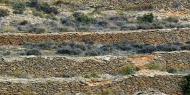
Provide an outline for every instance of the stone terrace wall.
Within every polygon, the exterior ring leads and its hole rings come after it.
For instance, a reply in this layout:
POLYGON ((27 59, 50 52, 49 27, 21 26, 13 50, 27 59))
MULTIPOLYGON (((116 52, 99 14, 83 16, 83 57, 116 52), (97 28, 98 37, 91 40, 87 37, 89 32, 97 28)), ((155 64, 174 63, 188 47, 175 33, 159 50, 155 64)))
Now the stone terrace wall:
POLYGON ((106 43, 110 44, 111 43, 117 43, 126 41, 135 43, 139 43, 144 44, 142 43, 149 44, 155 44, 153 45, 159 44, 177 42, 185 42, 190 41, 190 30, 186 29, 182 30, 177 30, 165 31, 165 33, 163 29, 163 31, 149 31, 135 32, 131 32, 105 33, 89 33, 73 33, 55 34, 0 34, 0 45, 21 45, 27 42, 35 43, 52 41, 59 42, 70 41, 81 42, 92 41, 92 42, 105 44, 106 43))
POLYGON ((81 75, 96 73, 105 74, 105 73, 112 74, 117 74, 120 68, 127 65, 128 62, 127 62, 125 58, 116 58, 118 59, 112 58, 108 61, 104 60, 96 60, 95 58, 89 59, 80 59, 83 61, 78 61, 61 57, 46 58, 38 57, 35 57, 31 58, 27 58, 21 61, 14 61, 10 62, 0 61, 0 74, 3 75, 13 76, 20 77, 69 77, 81 75))
POLYGON ((46 57, 48 58, 41 57, 37 57, 25 58, 24 60, 18 61, 10 61, 1 60, 0 63, 0 74, 3 75, 13 76, 20 77, 68 77, 77 76, 95 73, 100 74, 114 74, 112 75, 118 74, 121 69, 129 64, 135 64, 136 66, 140 66, 140 67, 147 64, 153 64, 151 63, 161 64, 163 70, 167 70, 172 68, 182 70, 190 70, 190 52, 171 52, 169 53, 157 53, 150 55, 141 55, 125 57, 105 57, 107 58, 101 57, 104 59, 100 59, 96 57, 89 58, 83 57, 77 57, 74 59, 66 57, 46 57))
POLYGON ((165 64, 166 69, 172 68, 182 70, 190 70, 190 52, 186 51, 182 51, 184 52, 175 52, 165 53, 167 52, 163 53, 159 53, 155 54, 157 57, 158 58, 151 62, 154 63, 161 64, 165 64))
POLYGON ((24 83, 14 82, 6 81, 8 82, 1 82, 0 80, 0 94, 6 95, 12 93, 18 94, 20 95, 24 94, 25 95, 68 95, 69 93, 73 93, 71 95, 75 95, 74 93, 85 93, 88 95, 91 94, 97 94, 108 91, 110 92, 117 93, 117 95, 132 95, 137 92, 140 91, 145 91, 151 89, 158 90, 169 95, 183 95, 183 85, 186 84, 186 78, 183 77, 185 76, 156 76, 152 77, 144 76, 134 76, 129 78, 123 79, 119 81, 113 81, 106 84, 103 82, 104 84, 97 85, 91 86, 87 83, 79 81, 65 82, 67 81, 55 81, 35 82, 28 82, 24 83))

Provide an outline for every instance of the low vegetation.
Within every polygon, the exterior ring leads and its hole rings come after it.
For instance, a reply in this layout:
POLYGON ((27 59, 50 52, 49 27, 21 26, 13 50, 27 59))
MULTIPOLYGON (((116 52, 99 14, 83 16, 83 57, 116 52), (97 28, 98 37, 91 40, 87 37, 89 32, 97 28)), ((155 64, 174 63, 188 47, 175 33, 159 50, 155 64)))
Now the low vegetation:
POLYGON ((146 44, 141 44, 129 43, 127 42, 115 44, 109 45, 105 45, 89 43, 85 42, 87 43, 65 43, 43 42, 41 43, 37 43, 39 44, 33 43, 26 43, 23 47, 27 49, 31 49, 46 50, 55 50, 57 51, 56 54, 67 55, 72 55, 89 56, 95 56, 111 54, 116 54, 119 52, 125 54, 150 54, 154 52, 165 51, 163 52, 168 52, 184 50, 189 50, 189 44, 181 43, 172 43, 157 45, 157 46, 146 44))
POLYGON ((138 69, 134 66, 130 64, 129 64, 126 66, 121 68, 119 72, 120 74, 125 75, 129 75, 134 74, 137 70, 138 69))
POLYGON ((30 49, 32 50, 26 50, 24 54, 22 55, 28 55, 26 56, 31 55, 41 55, 41 54, 40 50, 34 49, 30 49))
POLYGON ((14 2, 12 6, 13 6, 14 12, 12 13, 19 14, 23 14, 23 12, 24 12, 26 8, 26 4, 22 2, 14 2))
POLYGON ((155 64, 147 64, 146 67, 151 70, 162 70, 163 69, 161 65, 162 64, 158 64, 154 63, 155 64))
POLYGON ((154 20, 154 16, 151 12, 150 14, 145 14, 141 17, 137 17, 137 20, 141 23, 152 23, 154 20))
POLYGON ((178 71, 178 70, 174 68, 171 68, 167 69, 167 72, 170 73, 177 73, 178 71))
POLYGON ((9 11, 6 9, 0 9, 0 17, 4 17, 9 15, 9 11))
POLYGON ((88 74, 84 75, 84 78, 100 78, 100 76, 96 73, 90 73, 92 74, 88 74))
POLYGON ((187 81, 183 88, 183 91, 184 95, 189 95, 190 93, 190 75, 186 76, 186 79, 187 81))

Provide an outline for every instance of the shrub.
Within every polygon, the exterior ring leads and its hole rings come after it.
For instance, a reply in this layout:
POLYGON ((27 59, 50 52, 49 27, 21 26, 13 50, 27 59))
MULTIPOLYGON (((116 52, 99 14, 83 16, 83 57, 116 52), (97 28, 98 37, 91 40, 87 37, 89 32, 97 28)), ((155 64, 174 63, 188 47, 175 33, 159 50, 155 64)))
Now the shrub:
POLYGON ((24 25, 28 24, 28 21, 26 20, 22 20, 24 21, 19 22, 19 25, 24 25))
MULTIPOLYGON (((82 32, 89 32, 90 30, 91 29, 87 26, 81 26, 77 27, 77 30, 75 31, 82 32)), ((84 23, 83 22, 83 24, 84 24, 84 23)), ((79 25, 80 25, 80 24, 79 23, 79 25)))
POLYGON ((104 45, 99 48, 102 52, 102 53, 106 54, 104 53, 108 54, 106 53, 111 53, 113 51, 113 47, 110 45, 104 45))
POLYGON ((68 45, 72 48, 78 48, 82 50, 86 50, 86 46, 83 44, 70 43, 68 45))
POLYGON ((36 8, 37 9, 41 8, 40 7, 40 5, 39 0, 29 0, 29 2, 27 2, 27 6, 36 8))
POLYGON ((180 21, 179 20, 177 17, 169 17, 163 20, 166 20, 164 21, 172 22, 176 23, 180 21))
POLYGON ((121 26, 121 30, 137 30, 138 29, 138 25, 136 24, 125 24, 121 26))
POLYGON ((14 2, 13 7, 15 15, 16 14, 21 14, 25 11, 26 7, 26 4, 21 2, 14 2))
POLYGON ((157 51, 169 51, 167 52, 174 51, 181 50, 180 46, 176 45, 168 44, 164 45, 161 45, 157 46, 157 51))
POLYGON ((0 9, 0 17, 4 17, 9 15, 9 11, 6 9, 0 9))
POLYGON ((57 9, 57 8, 51 6, 47 3, 41 3, 37 0, 31 0, 26 4, 30 7, 32 7, 36 9, 37 10, 45 12, 43 13, 52 14, 58 14, 59 13, 57 9))
POLYGON ((154 29, 154 25, 153 27, 152 23, 139 23, 137 28, 140 29, 154 29))
POLYGON ((22 46, 29 49, 34 49, 32 48, 39 49, 48 50, 56 48, 55 43, 51 42, 44 42, 40 43, 27 43, 22 46))
POLYGON ((190 50, 190 45, 184 45, 186 46, 182 46, 181 49, 184 50, 190 50))
POLYGON ((73 48, 69 46, 65 46, 67 47, 63 47, 57 51, 58 54, 69 55, 80 55, 82 52, 82 50, 78 48, 73 48))
POLYGON ((58 14, 59 13, 57 9, 55 7, 51 7, 48 3, 44 3, 40 5, 40 10, 41 10, 46 13, 49 14, 53 13, 54 14, 58 14))
POLYGON ((27 50, 26 53, 26 55, 41 55, 41 52, 37 49, 30 49, 32 50, 27 50))
POLYGON ((5 52, 4 51, 2 55, 4 56, 7 56, 11 54, 11 52, 10 51, 6 51, 5 52))
POLYGON ((64 1, 62 0, 57 0, 52 3, 55 5, 59 5, 64 4, 64 1))
POLYGON ((92 49, 94 50, 88 50, 85 52, 85 56, 97 56, 102 54, 102 52, 101 51, 97 49, 92 49))
POLYGON ((128 75, 136 73, 134 72, 137 71, 136 67, 132 65, 131 66, 130 64, 122 68, 121 69, 119 72, 124 75, 128 75))
POLYGON ((145 45, 143 48, 137 51, 139 53, 151 53, 155 51, 156 51, 156 47, 151 45, 145 45))
POLYGON ((104 21, 100 21, 96 23, 96 26, 101 27, 107 27, 108 26, 108 22, 104 21))
POLYGON ((32 29, 28 31, 31 33, 35 33, 38 34, 47 32, 45 28, 41 27, 35 27, 31 28, 32 29))
POLYGON ((169 73, 177 73, 177 69, 173 68, 169 68, 167 71, 169 73))
POLYGON ((147 14, 145 14, 141 17, 137 17, 137 20, 142 23, 148 23, 146 22, 151 23, 154 21, 154 15, 151 13, 147 14))
POLYGON ((75 12, 73 15, 73 16, 78 23, 85 24, 90 24, 95 22, 95 19, 84 14, 79 12, 75 12))
POLYGON ((186 79, 187 81, 183 88, 183 94, 186 95, 190 95, 190 75, 189 75, 185 77, 187 78, 186 79))
POLYGON ((125 43, 120 43, 122 44, 116 44, 112 45, 117 49, 119 50, 126 51, 133 49, 132 48, 129 44, 125 43))
POLYGON ((62 24, 66 26, 73 26, 74 24, 73 20, 70 19, 72 18, 62 18, 60 19, 62 24))

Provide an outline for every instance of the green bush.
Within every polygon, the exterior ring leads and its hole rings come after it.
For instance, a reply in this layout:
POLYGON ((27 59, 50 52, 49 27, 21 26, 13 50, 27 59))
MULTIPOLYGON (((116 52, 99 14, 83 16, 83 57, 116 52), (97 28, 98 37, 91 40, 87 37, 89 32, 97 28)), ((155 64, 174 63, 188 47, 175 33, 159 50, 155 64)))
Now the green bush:
POLYGON ((12 6, 13 6, 14 12, 13 13, 17 14, 21 14, 25 11, 26 7, 26 4, 22 2, 14 2, 12 6))
POLYGON ((186 76, 187 83, 184 85, 183 90, 184 95, 190 95, 190 75, 186 76))
POLYGON ((151 13, 147 14, 145 14, 141 17, 137 17, 138 22, 145 23, 152 23, 154 20, 154 15, 151 13))
POLYGON ((121 69, 119 72, 124 75, 128 75, 136 73, 134 72, 137 71, 136 67, 132 65, 128 65, 122 68, 121 69))
POLYGON ((0 17, 4 17, 9 15, 9 11, 6 9, 0 9, 0 17))

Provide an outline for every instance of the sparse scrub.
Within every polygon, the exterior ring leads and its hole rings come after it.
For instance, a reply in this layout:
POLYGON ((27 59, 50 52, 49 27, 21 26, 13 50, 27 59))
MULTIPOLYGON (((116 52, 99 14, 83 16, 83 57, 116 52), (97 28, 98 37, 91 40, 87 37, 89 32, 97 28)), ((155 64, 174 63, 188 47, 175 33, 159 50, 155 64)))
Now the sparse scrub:
POLYGON ((126 43, 123 43, 119 44, 115 44, 112 46, 119 50, 125 51, 130 50, 132 49, 131 45, 126 43))
POLYGON ((49 42, 44 42, 36 44, 30 43, 23 44, 25 45, 23 47, 30 49, 34 49, 33 48, 37 49, 50 50, 55 48, 56 47, 55 44, 57 43, 49 42))
POLYGON ((162 70, 162 68, 161 64, 153 63, 149 64, 147 64, 146 67, 151 70, 162 70))
POLYGON ((177 17, 169 17, 163 20, 165 21, 172 22, 176 23, 180 21, 179 20, 177 17))
POLYGON ((32 27, 30 31, 29 29, 29 33, 34 33, 38 34, 47 32, 47 30, 45 28, 41 27, 33 27, 33 29, 32 27))
POLYGON ((171 44, 163 44, 165 45, 161 45, 157 46, 157 51, 169 51, 167 52, 174 51, 181 50, 180 46, 171 44))
POLYGON ((78 23, 85 24, 90 24, 95 23, 95 19, 84 14, 79 12, 75 12, 73 15, 73 16, 78 23))
POLYGON ((83 77, 86 78, 100 78, 100 76, 96 73, 89 73, 91 74, 87 74, 83 77))
POLYGON ((79 48, 73 48, 69 46, 65 46, 67 47, 63 47, 57 51, 58 54, 69 55, 80 55, 82 52, 83 51, 79 48))
POLYGON ((15 27, 11 26, 5 26, 2 28, 2 32, 6 32, 4 33, 8 32, 12 32, 13 33, 18 31, 15 27))
POLYGON ((142 46, 144 47, 136 52, 140 53, 151 53, 156 51, 156 47, 151 45, 146 45, 144 46, 142 46))
POLYGON ((41 54, 40 50, 36 49, 32 49, 30 50, 26 50, 25 55, 41 55, 41 54))
POLYGON ((101 54, 101 51, 97 49, 93 49, 95 50, 87 50, 85 53, 86 56, 97 56, 101 54))

